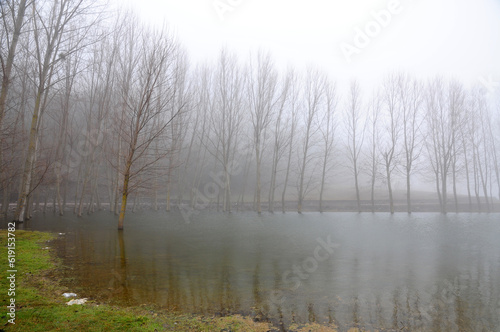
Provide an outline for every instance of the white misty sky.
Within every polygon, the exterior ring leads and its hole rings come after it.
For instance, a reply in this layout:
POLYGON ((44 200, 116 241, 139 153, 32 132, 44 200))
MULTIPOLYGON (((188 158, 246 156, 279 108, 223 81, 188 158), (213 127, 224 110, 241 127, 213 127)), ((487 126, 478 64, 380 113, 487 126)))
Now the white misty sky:
POLYGON ((143 19, 154 24, 161 24, 165 20, 176 33, 188 51, 193 62, 215 59, 222 46, 226 46, 243 57, 260 48, 270 50, 279 66, 285 67, 290 64, 299 69, 311 64, 326 70, 340 82, 356 78, 362 81, 378 80, 390 71, 403 70, 426 76, 438 74, 455 77, 470 82, 478 81, 480 76, 487 78, 490 74, 495 81, 500 81, 500 0, 312 0, 306 1, 258 0, 115 0, 122 6, 126 4, 133 6, 143 19), (358 28, 364 30, 374 19, 372 13, 388 9, 392 4, 398 8, 387 26, 382 28, 379 34, 370 39, 370 44, 352 57, 349 64, 340 48, 342 42, 352 44, 358 28), (216 9, 215 4, 225 5, 229 8, 222 17, 216 9))

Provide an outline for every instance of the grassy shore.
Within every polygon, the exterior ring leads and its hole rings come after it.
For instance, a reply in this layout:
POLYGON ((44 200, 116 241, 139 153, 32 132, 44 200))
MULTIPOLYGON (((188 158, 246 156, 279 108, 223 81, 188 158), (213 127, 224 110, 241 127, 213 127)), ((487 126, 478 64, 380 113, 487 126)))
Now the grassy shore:
MULTIPOLYGON (((0 281, 0 287, 2 307, 0 329, 7 331, 144 331, 280 331, 267 323, 255 322, 250 318, 237 315, 225 317, 207 317, 194 315, 174 313, 147 307, 136 307, 128 308, 97 304, 90 301, 82 305, 66 305, 68 300, 61 295, 65 292, 71 291, 63 287, 58 275, 58 268, 60 263, 50 249, 50 241, 56 236, 48 233, 15 230, 16 282, 15 296, 8 296, 10 282, 7 278, 8 262, 7 230, 0 230, 0 244, 3 254, 0 258, 0 268, 3 272, 0 281), (7 312, 11 297, 15 299, 16 310, 15 315, 15 324, 8 323, 11 318, 7 312)), ((288 331, 336 331, 332 328, 316 325, 295 325, 287 328, 288 331)))

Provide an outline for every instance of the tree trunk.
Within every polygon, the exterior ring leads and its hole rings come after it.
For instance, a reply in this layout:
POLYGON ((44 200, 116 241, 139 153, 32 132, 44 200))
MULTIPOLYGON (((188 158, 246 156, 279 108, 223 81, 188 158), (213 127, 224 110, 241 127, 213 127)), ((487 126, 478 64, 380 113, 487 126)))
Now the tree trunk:
POLYGON ((371 212, 374 213, 375 211, 374 199, 375 183, 375 176, 372 175, 371 186, 371 192, 370 196, 371 202, 371 212))
POLYGON ((38 127, 41 104, 41 99, 43 91, 42 88, 39 88, 35 102, 34 112, 32 118, 30 132, 28 149, 25 162, 20 193, 15 214, 14 220, 21 222, 23 222, 26 209, 27 197, 30 191, 32 177, 32 173, 35 159, 38 134, 38 127))
POLYGON ((262 210, 261 205, 261 168, 260 157, 261 159, 260 152, 260 142, 261 141, 257 140, 256 145, 256 209, 258 214, 261 214, 262 210))
POLYGON ((285 213, 285 207, 286 191, 288 183, 289 175, 291 166, 291 162, 293 147, 294 130, 295 126, 296 125, 292 124, 292 129, 290 138, 290 142, 287 165, 286 171, 285 175, 284 186, 282 193, 282 213, 285 213))
POLYGON ((447 173, 444 165, 442 165, 441 168, 442 169, 441 174, 441 189, 442 201, 442 205, 441 212, 444 214, 448 213, 447 212, 447 173))
POLYGON ((392 214, 394 214, 394 209, 393 194, 392 190, 391 177, 390 166, 386 164, 386 170, 388 189, 389 196, 390 212, 392 214))
POLYGON ((479 173, 484 196, 485 200, 486 208, 487 212, 489 212, 489 203, 487 189, 487 178, 486 180, 487 175, 483 171, 482 162, 480 161, 479 160, 478 165, 479 173))
POLYGON ((470 184, 469 163, 467 155, 467 151, 466 146, 464 141, 463 144, 464 157, 465 167, 466 179, 468 198, 469 208, 469 212, 471 212, 472 205, 472 201, 470 185, 470 184))
POLYGON ((474 143, 473 145, 473 155, 474 175, 474 189, 476 200, 478 212, 482 212, 481 201, 479 195, 479 186, 480 188, 479 179, 477 162, 476 149, 474 143))
MULTIPOLYGON (((68 181, 64 181, 63 194, 63 199, 62 210, 64 211, 66 209, 67 199, 67 191, 68 181)), ((69 173, 69 165, 68 167, 68 175, 69 173)))
POLYGON ((130 177, 130 171, 131 163, 132 162, 128 161, 124 176, 121 207, 120 212, 118 224, 118 230, 123 230, 124 226, 124 221, 126 210, 127 201, 128 195, 128 189, 130 177))
MULTIPOLYGON (((2 84, 0 94, 0 133, 3 129, 3 121, 5 113, 6 103, 10 83, 10 79, 18 42, 22 27, 25 14, 27 0, 20 0, 18 7, 18 11, 15 20, 12 38, 5 63, 2 60, 2 84)), ((0 167, 3 165, 3 142, 0 136, 0 167)), ((0 168, 0 184, 6 187, 5 181, 7 180, 3 178, 4 171, 0 168)), ((18 218, 18 213, 16 213, 16 218, 18 218)))
POLYGON ((48 203, 48 196, 46 195, 44 195, 44 199, 43 214, 47 213, 46 212, 46 211, 48 203))
POLYGON ((169 212, 170 212, 171 208, 170 204, 171 188, 171 174, 169 174, 167 178, 166 191, 166 211, 169 212))
POLYGON ((225 195, 224 204, 225 202, 224 211, 230 213, 231 213, 231 199, 230 180, 230 175, 228 171, 226 171, 225 182, 225 195))
MULTIPOLYGON (((327 161, 328 153, 326 150, 325 154, 322 167, 321 185, 320 188, 319 207, 319 212, 322 213, 323 213, 323 198, 324 188, 326 173, 327 161)), ((328 148, 329 147, 325 148, 328 149, 328 148)))
POLYGON ((274 151, 273 156, 273 163, 271 173, 271 177, 269 194, 268 203, 268 211, 272 213, 274 210, 275 192, 276 186, 277 168, 277 164, 275 160, 276 158, 276 151, 274 151))
POLYGON ((410 214, 412 213, 411 198, 411 182, 410 175, 411 177, 409 170, 407 169, 406 179, 407 195, 407 213, 410 214))
POLYGON ((453 188, 454 199, 455 207, 455 212, 458 213, 458 198, 457 194, 456 177, 456 161, 454 161, 452 167, 453 188))
POLYGON ((251 161, 246 158, 244 174, 244 178, 242 190, 241 195, 240 203, 238 206, 238 210, 239 209, 241 204, 241 208, 244 212, 245 204, 245 196, 248 179, 249 172, 251 161))
POLYGON ((357 208, 359 213, 361 213, 360 195, 359 185, 358 180, 358 169, 356 161, 354 165, 355 179, 355 188, 356 192, 357 208))

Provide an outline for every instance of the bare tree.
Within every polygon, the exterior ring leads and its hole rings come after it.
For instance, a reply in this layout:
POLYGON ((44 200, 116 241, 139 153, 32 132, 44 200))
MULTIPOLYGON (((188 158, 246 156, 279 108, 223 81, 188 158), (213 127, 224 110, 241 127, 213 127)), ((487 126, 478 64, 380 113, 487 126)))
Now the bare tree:
POLYGON ((289 182, 289 178, 291 169, 291 165, 293 154, 297 128, 298 124, 298 115, 301 109, 301 87, 298 82, 296 74, 291 74, 289 106, 290 111, 287 120, 290 128, 287 141, 288 150, 288 154, 287 163, 283 185, 283 189, 281 197, 281 205, 282 213, 285 213, 285 204, 287 188, 289 182))
POLYGON ((62 217, 64 213, 63 203, 61 195, 61 184, 64 180, 68 180, 63 177, 64 173, 63 168, 66 163, 67 156, 64 152, 66 146, 70 113, 70 109, 72 108, 72 97, 74 90, 75 80, 80 66, 81 54, 75 53, 70 55, 66 56, 64 67, 65 75, 63 93, 60 101, 61 117, 59 123, 59 129, 58 138, 55 155, 55 160, 56 164, 55 168, 56 178, 56 195, 59 213, 62 217))
POLYGON ((227 50, 222 50, 220 55, 215 77, 215 84, 214 99, 210 109, 212 136, 207 138, 210 144, 209 150, 216 159, 222 165, 223 201, 223 210, 227 212, 231 212, 231 180, 237 137, 240 132, 243 117, 242 96, 243 83, 242 79, 242 75, 234 55, 230 55, 227 50))
POLYGON ((325 85, 326 81, 325 76, 318 71, 317 70, 309 69, 305 78, 304 95, 305 104, 306 111, 304 115, 304 134, 302 139, 300 160, 299 161, 298 203, 297 208, 298 213, 302 213, 304 199, 309 187, 311 178, 306 179, 307 174, 306 170, 314 160, 316 156, 311 152, 313 144, 315 146, 315 135, 320 128, 314 124, 316 120, 324 101, 325 85))
MULTIPOLYGON (((79 201, 74 203, 78 205, 76 210, 78 217, 82 216, 85 199, 89 199, 87 214, 91 212, 98 177, 96 173, 102 155, 102 151, 99 140, 105 135, 105 124, 109 116, 110 102, 110 96, 112 92, 114 56, 112 51, 110 55, 106 51, 105 43, 96 43, 91 50, 92 56, 87 66, 89 70, 82 80, 87 98, 82 102, 83 106, 82 112, 85 117, 81 121, 86 123, 84 145, 84 149, 85 153, 81 156, 82 178, 79 193, 79 201)), ((73 82, 66 89, 72 89, 73 82)))
POLYGON ((494 125, 493 116, 489 115, 486 122, 487 132, 492 159, 493 167, 495 174, 497 183, 498 195, 499 200, 500 198, 500 168, 498 154, 499 143, 498 140, 498 134, 496 137, 493 129, 494 125))
MULTIPOLYGON (((166 210, 170 212, 171 206, 171 193, 173 186, 174 179, 180 179, 179 172, 179 168, 181 164, 181 152, 187 132, 186 128, 188 127, 187 118, 183 115, 188 111, 187 107, 189 98, 189 93, 187 83, 187 75, 188 69, 187 56, 184 54, 179 54, 176 58, 173 71, 174 75, 170 84, 172 92, 172 99, 169 105, 169 110, 172 121, 170 122, 169 131, 170 141, 167 171, 166 198, 166 210), (176 112, 182 108, 183 112, 175 116, 176 112)), ((180 192, 180 183, 177 182, 178 188, 180 192)))
POLYGON ((194 209, 198 198, 198 187, 202 178, 203 171, 206 166, 206 158, 208 153, 204 143, 206 140, 209 133, 209 111, 214 98, 213 97, 211 89, 213 73, 207 65, 199 68, 195 71, 196 78, 198 77, 197 85, 195 89, 195 103, 194 110, 196 113, 196 123, 193 129, 193 137, 196 139, 194 143, 196 148, 195 160, 193 172, 194 174, 192 181, 190 181, 190 207, 194 209))
POLYGON ((490 149, 487 125, 486 123, 489 119, 486 103, 483 93, 477 93, 477 110, 479 125, 478 123, 479 134, 478 132, 479 141, 476 147, 478 163, 477 161, 477 167, 479 171, 479 175, 483 192, 487 212, 490 212, 491 206, 488 191, 488 181, 490 177, 490 149))
POLYGON ((470 157, 471 143, 469 139, 470 135, 470 124, 473 120, 473 116, 472 107, 473 103, 470 92, 466 95, 465 106, 465 124, 460 132, 460 141, 462 152, 463 158, 464 168, 466 179, 466 183, 468 199, 469 210, 473 209, 472 208, 471 181, 470 178, 471 162, 470 157))
POLYGON ((275 70, 269 53, 265 54, 262 51, 257 53, 257 57, 255 65, 250 58, 249 74, 249 81, 247 85, 249 101, 250 112, 253 130, 253 145, 255 150, 256 172, 256 208, 258 213, 262 213, 261 202, 261 170, 262 158, 265 148, 268 128, 270 123, 273 118, 277 99, 275 95, 277 87, 277 74, 275 70))
POLYGON ((289 99, 291 87, 295 74, 290 70, 282 80, 281 88, 277 108, 277 115, 275 120, 273 150, 270 187, 269 192, 268 206, 269 212, 273 212, 278 171, 278 165, 285 153, 290 142, 287 136, 287 129, 290 123, 290 119, 286 118, 286 108, 289 104, 289 99))
POLYGON ((361 171, 360 164, 360 157, 365 136, 365 127, 366 123, 363 118, 362 109, 361 93, 359 85, 356 81, 353 81, 350 86, 349 93, 345 110, 345 124, 347 132, 346 133, 348 157, 351 164, 351 170, 354 176, 354 180, 358 213, 361 212, 361 208, 359 184, 359 176, 361 171))
POLYGON ((122 128, 122 137, 126 143, 127 149, 125 153, 123 167, 121 171, 123 175, 122 198, 120 214, 117 228, 122 231, 129 193, 137 189, 141 183, 141 175, 150 169, 162 158, 166 157, 167 153, 150 157, 150 148, 155 140, 162 138, 168 126, 183 108, 181 107, 172 115, 167 114, 168 106, 172 96, 159 87, 168 88, 172 73, 171 68, 176 55, 176 45, 165 30, 157 31, 142 30, 139 34, 139 48, 141 52, 136 56, 137 66, 133 72, 131 89, 128 94, 123 96, 126 106, 124 120, 122 128), (154 126, 156 118, 161 119, 161 125, 154 126), (158 108, 158 99, 161 99, 161 107, 158 108))
MULTIPOLYGON (((8 91, 11 84, 11 76, 17 49, 18 42, 22 31, 26 10, 30 3, 26 0, 22 0, 17 3, 16 1, 10 1, 0 2, 1 27, 0 31, 0 62, 2 69, 2 80, 0 94, 0 133, 4 132, 4 121, 6 110, 6 106, 8 91)), ((9 201, 8 197, 10 184, 7 180, 7 168, 3 158, 4 146, 4 135, 0 134, 0 188, 3 188, 3 214, 7 215, 9 201)))
POLYGON ((385 179, 387 183, 389 198, 390 213, 394 213, 394 202, 392 184, 392 175, 398 164, 399 155, 398 146, 401 135, 401 127, 400 114, 398 111, 399 104, 398 91, 398 81, 396 75, 391 75, 386 80, 384 86, 384 98, 386 111, 385 126, 385 132, 386 136, 383 142, 380 146, 384 169, 385 171, 385 179))
POLYGON ((465 140, 468 141, 470 146, 469 147, 472 151, 472 165, 474 188, 474 192, 476 200, 477 209, 481 212, 480 186, 481 186, 479 178, 479 168, 478 164, 480 157, 479 149, 480 145, 481 137, 479 127, 480 126, 478 116, 479 118, 479 110, 478 103, 480 99, 478 95, 480 92, 477 90, 472 90, 469 95, 468 108, 468 118, 464 141, 465 140))
POLYGON ((462 86, 456 82, 452 82, 449 88, 449 102, 448 102, 450 111, 453 118, 453 132, 451 136, 451 163, 452 183, 455 211, 458 212, 458 203, 457 180, 457 175, 460 169, 459 170, 458 158, 462 151, 459 145, 460 132, 462 132, 465 125, 466 114, 465 113, 465 94, 462 86))
POLYGON ((28 146, 22 179, 22 183, 14 220, 23 221, 28 196, 31 192, 32 173, 38 147, 39 129, 47 102, 50 89, 54 84, 53 80, 56 66, 64 60, 66 56, 81 48, 89 28, 88 24, 78 29, 69 29, 70 25, 76 18, 84 16, 93 3, 82 0, 75 1, 67 0, 62 0, 49 6, 43 3, 39 6, 39 2, 33 2, 31 7, 33 14, 32 23, 34 47, 33 54, 35 62, 34 70, 35 74, 33 81, 36 87, 34 107, 30 130, 28 146), (79 34, 79 42, 68 45, 66 36, 70 33, 79 34))
POLYGON ((462 88, 452 81, 447 87, 441 79, 436 78, 428 85, 426 99, 426 123, 427 127, 426 146, 430 162, 435 176, 437 193, 439 198, 442 213, 447 213, 447 206, 448 178, 454 159, 454 153, 458 151, 457 146, 461 123, 461 118, 460 114, 461 110, 460 103, 456 98, 460 98, 461 93, 457 92, 462 88))
POLYGON ((398 87, 399 91, 400 107, 402 114, 404 161, 403 167, 406 179, 406 188, 407 210, 408 214, 412 212, 411 201, 411 176, 415 167, 416 162, 420 156, 422 144, 422 136, 420 130, 423 119, 422 112, 423 88, 419 82, 407 75, 401 74, 398 78, 398 87))
POLYGON ((0 157, 0 185, 3 189, 3 193, 2 214, 7 218, 10 202, 11 193, 16 191, 14 187, 18 187, 18 181, 22 174, 22 166, 23 154, 18 152, 25 150, 27 139, 26 121, 27 111, 31 102, 30 98, 31 92, 30 71, 28 70, 31 58, 24 45, 29 37, 29 32, 22 34, 22 36, 18 54, 16 55, 15 76, 16 79, 11 81, 12 87, 8 96, 1 130, 0 131, 1 148, 0 157))
POLYGON ((325 93, 326 105, 320 127, 321 135, 322 133, 323 143, 322 170, 321 175, 320 195, 319 204, 319 211, 323 213, 323 198, 327 174, 329 174, 332 168, 332 156, 334 149, 335 135, 337 127, 336 110, 337 106, 336 87, 334 83, 327 81, 325 85, 325 93))
POLYGON ((381 97, 379 93, 375 93, 372 100, 368 121, 370 133, 370 147, 368 159, 370 164, 366 167, 368 174, 370 178, 370 192, 371 208, 372 212, 375 212, 375 187, 376 181, 378 174, 378 166, 380 162, 380 157, 378 145, 380 144, 379 123, 379 116, 381 112, 382 106, 382 102, 381 97))

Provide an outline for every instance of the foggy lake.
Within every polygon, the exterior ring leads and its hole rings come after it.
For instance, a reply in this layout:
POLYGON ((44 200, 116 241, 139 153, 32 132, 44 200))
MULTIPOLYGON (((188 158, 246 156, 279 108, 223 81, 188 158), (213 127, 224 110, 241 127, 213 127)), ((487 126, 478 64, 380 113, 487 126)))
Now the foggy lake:
POLYGON ((71 215, 60 217, 49 215, 25 222, 21 228, 64 233, 49 245, 54 246, 65 267, 64 272, 70 290, 96 301, 126 305, 156 305, 169 310, 210 315, 247 314, 257 320, 268 320, 285 327, 294 322, 336 323, 342 330, 350 327, 402 329, 495 331, 500 324, 500 250, 498 214, 437 214, 432 213, 396 214, 344 213, 268 214, 258 215, 254 213, 225 214, 202 212, 186 223, 180 214, 154 212, 130 214, 126 232, 116 232, 116 220, 111 213, 98 212, 91 217, 77 218, 71 215))
POLYGON ((4 259, 9 275, 1 284, 10 317, 2 328, 24 330, 132 330, 129 319, 143 330, 191 330, 198 322, 200 330, 227 332, 256 329, 297 332, 330 328, 341 331, 500 331, 500 41, 500 0, 459 1, 367 0, 350 1, 134 0, 0 0, 0 241, 6 240, 4 259), (16 238, 16 229, 57 234, 38 251, 36 239, 52 235, 23 232, 16 238), (62 302, 66 288, 75 301, 62 302), (59 258, 48 268, 49 253, 59 258))

